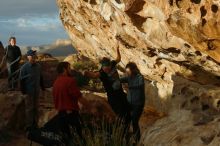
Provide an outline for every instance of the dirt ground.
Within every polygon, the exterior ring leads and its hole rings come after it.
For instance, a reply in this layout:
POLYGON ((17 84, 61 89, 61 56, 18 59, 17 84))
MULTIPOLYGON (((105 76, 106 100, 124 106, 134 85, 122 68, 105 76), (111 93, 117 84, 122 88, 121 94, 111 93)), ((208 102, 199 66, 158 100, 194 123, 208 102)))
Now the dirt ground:
MULTIPOLYGON (((164 116, 163 114, 156 112, 153 108, 149 107, 145 107, 145 109, 142 115, 140 122, 140 124, 142 131, 153 124, 156 120, 164 116)), ((30 142, 31 143, 26 137, 25 133, 23 132, 18 132, 14 131, 14 132, 10 134, 10 138, 4 143, 0 143, 0 146, 30 146, 30 142)), ((42 146, 36 143, 32 143, 32 146, 42 146)))

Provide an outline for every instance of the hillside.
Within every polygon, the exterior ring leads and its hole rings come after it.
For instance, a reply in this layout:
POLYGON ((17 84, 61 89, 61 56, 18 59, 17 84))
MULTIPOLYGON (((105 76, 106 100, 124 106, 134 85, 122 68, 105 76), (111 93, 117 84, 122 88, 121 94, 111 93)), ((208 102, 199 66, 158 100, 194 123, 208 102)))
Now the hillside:
POLYGON ((55 57, 60 57, 67 56, 71 54, 75 54, 77 52, 73 46, 72 45, 71 41, 69 40, 58 40, 53 43, 48 45, 32 46, 22 47, 22 49, 23 55, 26 51, 26 50, 30 49, 34 49, 38 51, 38 53, 41 53, 50 54, 55 57))

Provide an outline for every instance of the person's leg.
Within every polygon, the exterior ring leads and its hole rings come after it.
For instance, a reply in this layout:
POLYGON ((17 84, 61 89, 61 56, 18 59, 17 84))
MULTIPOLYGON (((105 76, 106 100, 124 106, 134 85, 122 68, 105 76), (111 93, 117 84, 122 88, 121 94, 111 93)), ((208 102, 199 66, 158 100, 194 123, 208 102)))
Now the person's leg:
POLYGON ((77 140, 75 137, 74 142, 74 143, 82 145, 86 145, 86 141, 83 136, 82 131, 82 122, 78 111, 73 111, 73 113, 69 114, 68 115, 68 122, 72 128, 73 129, 72 133, 73 131, 75 135, 76 134, 78 136, 77 140))
POLYGON ((71 134, 67 120, 67 113, 65 112, 60 112, 58 113, 59 119, 59 123, 60 129, 62 133, 69 137, 71 134))
POLYGON ((137 142, 139 141, 141 137, 139 124, 139 120, 143 111, 143 106, 132 106, 131 117, 132 119, 133 133, 135 137, 136 142, 137 142))
POLYGON ((8 77, 8 89, 11 90, 12 88, 12 81, 11 83, 12 77, 12 66, 10 66, 10 63, 7 63, 8 77))
POLYGON ((10 74, 11 78, 10 76, 11 80, 11 86, 14 91, 15 87, 15 74, 16 68, 16 64, 12 64, 11 67, 11 76, 10 74))
POLYGON ((126 116, 131 115, 126 113, 131 113, 127 110, 129 110, 129 103, 127 101, 127 97, 126 97, 127 95, 126 94, 122 92, 123 93, 118 92, 120 93, 114 94, 114 96, 109 96, 108 98, 108 102, 112 109, 115 114, 120 118, 125 119, 126 116))
POLYGON ((123 108, 125 111, 124 110, 125 114, 125 121, 128 126, 128 128, 129 128, 131 121, 131 105, 128 103, 127 98, 127 94, 124 94, 123 104, 123 108))
POLYGON ((15 90, 18 86, 19 70, 18 72, 19 68, 19 63, 16 63, 12 65, 12 85, 15 90))
MULTIPOLYGON (((123 107, 122 114, 123 112, 123 121, 122 125, 124 125, 123 133, 123 137, 126 139, 130 139, 129 128, 130 130, 131 118, 131 114, 130 109, 128 104, 123 104, 125 105, 121 107, 123 107)), ((127 141, 128 143, 131 141, 127 141)))
POLYGON ((33 97, 29 96, 26 96, 25 103, 25 114, 26 124, 26 128, 34 126, 34 102, 33 97))
POLYGON ((59 130, 62 134, 64 141, 65 144, 68 145, 70 140, 71 134, 70 128, 69 125, 67 118, 67 114, 64 110, 63 112, 59 112, 58 115, 58 128, 59 130))
POLYGON ((130 107, 127 107, 126 110, 125 119, 125 123, 127 131, 129 130, 131 122, 131 112, 130 107))
POLYGON ((26 110, 27 126, 29 126, 38 127, 38 123, 39 115, 38 111, 39 105, 38 107, 39 103, 39 92, 29 92, 27 97, 25 101, 26 110))
POLYGON ((37 94, 33 95, 33 105, 34 103, 33 112, 33 119, 34 121, 33 120, 34 125, 38 126, 39 116, 39 109, 38 111, 39 107, 39 93, 35 93, 37 94))
POLYGON ((125 93, 121 93, 121 97, 120 95, 121 99, 120 103, 121 105, 120 104, 121 115, 123 116, 125 127, 125 131, 129 132, 128 131, 130 126, 131 120, 131 109, 130 105, 127 100, 127 94, 125 93))
POLYGON ((128 139, 129 135, 129 131, 131 120, 130 106, 127 100, 127 95, 124 93, 120 93, 116 96, 114 97, 117 97, 113 99, 115 99, 114 102, 110 103, 111 106, 113 110, 116 114, 118 118, 119 118, 117 122, 120 122, 120 125, 123 126, 121 130, 123 131, 121 131, 122 133, 124 138, 128 139))
POLYGON ((80 117, 79 112, 75 111, 72 112, 74 113, 68 114, 68 122, 71 126, 76 132, 79 136, 80 138, 84 137, 82 135, 82 130, 81 121, 80 117))

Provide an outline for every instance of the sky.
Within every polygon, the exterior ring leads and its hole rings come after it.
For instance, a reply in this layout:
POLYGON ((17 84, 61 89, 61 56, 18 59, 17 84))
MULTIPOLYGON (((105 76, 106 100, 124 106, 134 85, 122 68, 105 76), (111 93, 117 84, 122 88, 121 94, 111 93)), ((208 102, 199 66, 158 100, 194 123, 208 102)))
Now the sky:
POLYGON ((14 35, 17 39, 17 44, 23 46, 36 46, 44 44, 50 44, 58 39, 68 39, 66 32, 63 27, 59 18, 59 11, 56 4, 56 0, 1 0, 0 7, 0 41, 5 45, 6 45, 9 37, 14 35))

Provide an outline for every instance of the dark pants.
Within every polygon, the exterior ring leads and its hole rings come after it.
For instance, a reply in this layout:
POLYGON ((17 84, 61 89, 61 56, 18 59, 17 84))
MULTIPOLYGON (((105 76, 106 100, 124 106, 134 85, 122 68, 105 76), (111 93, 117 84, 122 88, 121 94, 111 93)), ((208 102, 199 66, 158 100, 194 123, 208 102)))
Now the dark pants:
POLYGON ((66 134, 67 137, 71 137, 72 135, 71 128, 73 128, 74 132, 76 132, 78 134, 79 138, 82 138, 82 130, 80 116, 78 111, 74 111, 71 113, 67 113, 64 111, 62 111, 58 113, 59 120, 59 124, 61 132, 64 134, 66 134))
POLYGON ((132 105, 131 108, 131 118, 133 129, 133 133, 135 137, 135 140, 138 142, 139 141, 141 137, 139 123, 140 118, 143 111, 144 106, 134 105, 132 105))
POLYGON ((18 80, 19 74, 18 70, 19 68, 19 63, 15 63, 11 65, 9 64, 12 64, 8 62, 7 64, 8 74, 8 87, 9 89, 13 89, 17 88, 18 84, 18 80))
POLYGON ((38 108, 39 100, 39 94, 32 95, 30 94, 28 95, 27 96, 25 100, 25 107, 26 105, 25 110, 26 126, 27 127, 38 127, 38 124, 39 114, 38 110, 39 106, 38 108))
POLYGON ((108 97, 108 101, 112 109, 117 116, 118 116, 119 120, 122 120, 122 126, 123 124, 125 128, 124 129, 124 133, 128 132, 129 127, 131 122, 131 113, 130 106, 127 100, 127 95, 124 93, 120 93, 118 94, 113 97, 108 97))
POLYGON ((127 94, 123 92, 122 93, 118 93, 110 96, 108 96, 108 101, 112 109, 118 117, 129 123, 130 123, 131 119, 130 112, 130 106, 127 100, 127 94))

